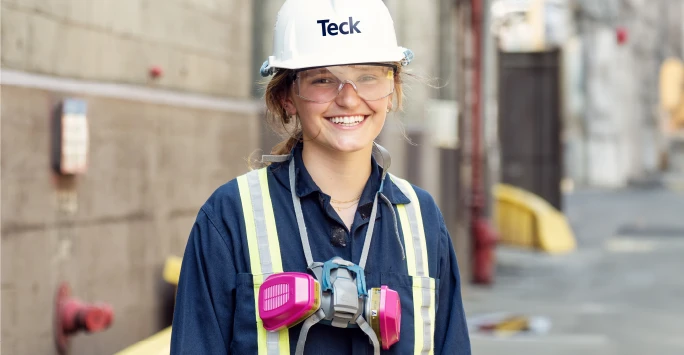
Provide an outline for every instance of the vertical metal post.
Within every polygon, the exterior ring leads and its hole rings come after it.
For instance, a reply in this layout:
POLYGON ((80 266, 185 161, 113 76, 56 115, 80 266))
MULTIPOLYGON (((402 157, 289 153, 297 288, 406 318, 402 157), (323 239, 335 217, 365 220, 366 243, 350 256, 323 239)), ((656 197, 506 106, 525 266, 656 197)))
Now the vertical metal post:
POLYGON ((482 164, 481 141, 482 124, 481 119, 481 95, 482 91, 481 82, 482 54, 482 0, 472 0, 471 15, 473 55, 472 90, 472 142, 472 186, 471 217, 474 222, 481 215, 484 202, 482 187, 482 164))
POLYGON ((474 266, 473 279, 474 283, 488 284, 493 281, 494 263, 494 250, 496 239, 494 231, 484 215, 485 199, 483 184, 484 180, 483 167, 483 152, 482 135, 483 131, 482 104, 482 85, 483 41, 482 37, 483 27, 483 0, 472 0, 471 15, 473 59, 472 112, 472 190, 470 209, 471 213, 471 234, 473 238, 474 252, 474 266))

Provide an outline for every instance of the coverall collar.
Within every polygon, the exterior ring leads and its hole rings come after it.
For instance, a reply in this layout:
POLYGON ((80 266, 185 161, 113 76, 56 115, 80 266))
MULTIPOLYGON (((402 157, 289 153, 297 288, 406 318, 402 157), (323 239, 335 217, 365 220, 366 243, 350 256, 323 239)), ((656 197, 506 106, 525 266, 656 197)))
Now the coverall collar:
MULTIPOLYGON (((303 143, 299 142, 294 148, 290 159, 295 158, 296 190, 297 197, 303 198, 315 192, 320 194, 324 194, 314 181, 304 165, 302 155, 303 143)), ((371 174, 369 180, 364 188, 361 198, 358 205, 372 204, 375 194, 379 189, 382 171, 382 169, 376 161, 374 157, 371 157, 371 174)), ((392 204, 408 204, 410 201, 393 182, 388 174, 385 178, 384 188, 382 192, 392 204)), ((289 160, 280 164, 272 170, 276 180, 290 191, 289 183, 288 168, 289 160)))

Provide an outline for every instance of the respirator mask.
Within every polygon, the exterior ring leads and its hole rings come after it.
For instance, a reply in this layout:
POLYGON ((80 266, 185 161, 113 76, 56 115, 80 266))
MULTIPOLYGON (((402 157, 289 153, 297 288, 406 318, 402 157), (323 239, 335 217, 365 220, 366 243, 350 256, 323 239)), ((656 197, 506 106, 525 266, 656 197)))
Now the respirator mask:
MULTIPOLYGON (((303 323, 296 349, 296 354, 303 354, 304 346, 309 329, 319 322, 331 326, 343 328, 360 328, 369 338, 374 347, 374 354, 379 355, 380 348, 387 350, 400 339, 401 317, 401 306, 399 294, 385 285, 367 290, 364 271, 376 218, 379 198, 383 199, 393 213, 392 205, 382 193, 385 178, 390 162, 389 153, 376 143, 374 152, 378 152, 382 155, 383 169, 379 190, 375 195, 360 261, 358 265, 337 256, 323 263, 313 261, 312 255, 300 200, 296 193, 294 157, 290 157, 289 170, 290 188, 299 231, 308 268, 311 274, 298 272, 284 272, 269 275, 260 286, 258 294, 258 313, 266 330, 274 332, 303 323)), ((280 159, 282 156, 263 156, 270 159, 280 159)), ((398 234, 395 229, 396 238, 401 246, 398 234)))
POLYGON ((276 331, 294 326, 321 310, 324 316, 319 322, 342 328, 358 327, 357 321, 360 316, 368 322, 383 349, 387 350, 400 339, 401 307, 398 293, 384 285, 366 291, 364 272, 359 266, 339 258, 335 258, 325 263, 315 263, 311 269, 321 283, 309 274, 294 272, 279 273, 269 276, 260 287, 258 298, 259 315, 263 321, 264 328, 269 331, 276 331))

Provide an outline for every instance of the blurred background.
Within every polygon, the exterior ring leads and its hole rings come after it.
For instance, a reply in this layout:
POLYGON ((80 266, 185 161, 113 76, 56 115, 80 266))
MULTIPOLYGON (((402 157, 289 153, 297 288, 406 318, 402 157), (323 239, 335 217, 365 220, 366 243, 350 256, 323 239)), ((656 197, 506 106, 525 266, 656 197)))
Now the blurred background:
MULTIPOLYGON (((401 44, 417 54, 409 69, 404 112, 391 114, 379 140, 393 154, 393 172, 432 192, 445 216, 458 256, 474 354, 684 354, 684 169, 684 0, 387 0, 401 44)), ((199 207, 217 187, 248 170, 248 156, 258 149, 268 152, 280 138, 265 125, 260 66, 270 53, 272 30, 281 0, 1 0, 1 218, 2 313, 1 352, 7 355, 60 354, 110 355, 166 354, 180 257, 199 207)))

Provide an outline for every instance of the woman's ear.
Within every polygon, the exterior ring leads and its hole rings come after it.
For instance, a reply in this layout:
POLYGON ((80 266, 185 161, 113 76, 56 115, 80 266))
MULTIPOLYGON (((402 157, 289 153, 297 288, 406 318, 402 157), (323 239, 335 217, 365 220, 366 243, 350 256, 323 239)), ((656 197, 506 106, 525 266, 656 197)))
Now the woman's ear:
POLYGON ((281 105, 285 110, 289 116, 292 116, 297 114, 297 110, 290 96, 286 95, 287 96, 283 96, 280 100, 281 105))

